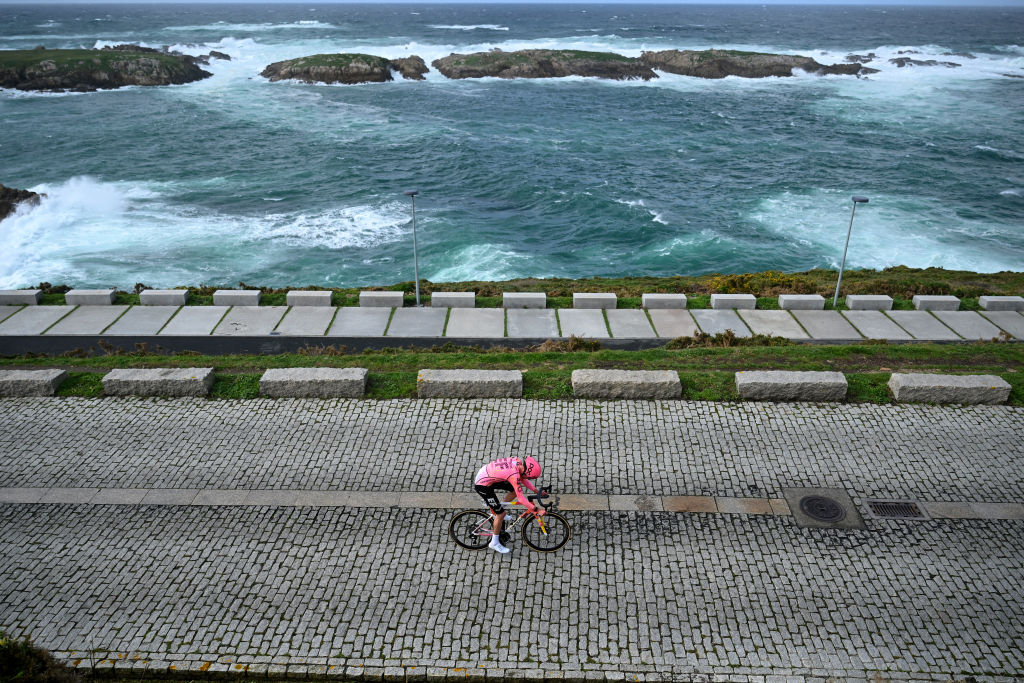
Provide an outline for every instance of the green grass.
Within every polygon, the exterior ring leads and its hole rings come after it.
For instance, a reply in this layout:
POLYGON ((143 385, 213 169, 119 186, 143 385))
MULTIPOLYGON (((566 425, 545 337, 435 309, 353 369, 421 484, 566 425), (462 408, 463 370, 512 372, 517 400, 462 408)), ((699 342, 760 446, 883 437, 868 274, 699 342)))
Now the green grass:
POLYGON ((288 60, 284 63, 292 67, 299 68, 326 66, 330 67, 345 68, 357 62, 376 68, 389 68, 390 62, 387 58, 359 53, 335 53, 331 54, 319 54, 288 60))
POLYGON ((0 50, 0 69, 9 69, 20 70, 30 66, 34 66, 44 61, 53 61, 59 72, 70 71, 86 68, 90 70, 111 68, 114 62, 129 62, 144 59, 157 60, 172 68, 180 68, 183 63, 180 57, 163 53, 119 51, 115 50, 71 49, 65 50, 59 49, 39 50, 0 50))

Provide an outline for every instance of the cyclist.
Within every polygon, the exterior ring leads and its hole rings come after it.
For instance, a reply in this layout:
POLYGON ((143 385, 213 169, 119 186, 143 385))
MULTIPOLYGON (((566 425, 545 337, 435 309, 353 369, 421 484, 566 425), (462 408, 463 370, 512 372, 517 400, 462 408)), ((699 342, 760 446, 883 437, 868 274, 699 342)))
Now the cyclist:
POLYGON ((529 481, 540 477, 541 467, 538 461, 531 456, 521 460, 516 457, 498 459, 482 467, 478 472, 475 479, 475 489, 495 515, 493 526, 493 534, 489 547, 502 554, 510 551, 501 543, 500 536, 505 515, 505 509, 497 499, 496 490, 506 491, 505 502, 518 498, 519 502, 531 512, 539 517, 545 513, 544 508, 531 503, 522 490, 523 484, 536 494, 539 490, 529 481))

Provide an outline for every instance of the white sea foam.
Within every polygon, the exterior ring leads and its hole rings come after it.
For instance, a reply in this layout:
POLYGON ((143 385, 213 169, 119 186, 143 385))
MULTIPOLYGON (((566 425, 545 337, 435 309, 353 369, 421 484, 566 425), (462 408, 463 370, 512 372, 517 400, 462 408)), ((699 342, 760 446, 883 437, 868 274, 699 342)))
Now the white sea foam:
POLYGON ((171 26, 164 29, 170 31, 216 31, 221 33, 234 31, 247 32, 256 32, 298 29, 335 29, 340 28, 334 24, 313 20, 300 20, 295 22, 275 23, 232 23, 221 21, 200 25, 171 26))
MULTIPOLYGON (((1017 236, 1009 232, 1006 227, 967 218, 937 199, 895 196, 872 196, 869 204, 861 206, 856 212, 847 259, 847 267, 878 268, 899 265, 991 272, 1018 269, 1024 260, 1024 252, 1017 236)), ((851 205, 849 193, 829 190, 818 190, 805 193, 786 193, 760 201, 757 212, 749 218, 789 244, 787 256, 792 259, 818 260, 831 267, 839 267, 847 231, 851 205)))
POLYGON ((434 24, 428 26, 435 29, 458 30, 466 31, 479 30, 506 31, 511 30, 507 27, 493 24, 463 25, 432 25, 434 24))
POLYGON ((999 193, 1002 196, 1014 196, 1018 197, 1022 196, 1022 190, 1018 188, 1004 190, 999 193))
POLYGON ((473 280, 499 281, 528 276, 541 277, 545 274, 531 272, 531 260, 529 255, 519 253, 506 245, 498 244, 474 244, 457 249, 455 253, 447 255, 445 259, 450 265, 433 270, 421 270, 421 274, 432 282, 461 282, 473 280))

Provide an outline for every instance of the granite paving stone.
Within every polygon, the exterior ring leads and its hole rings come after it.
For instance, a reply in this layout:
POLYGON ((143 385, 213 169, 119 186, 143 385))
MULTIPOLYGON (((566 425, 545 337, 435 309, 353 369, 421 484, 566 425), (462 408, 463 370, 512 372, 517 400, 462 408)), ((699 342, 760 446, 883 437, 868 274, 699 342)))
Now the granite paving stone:
POLYGON ((568 337, 573 336, 587 338, 608 338, 609 334, 605 320, 603 311, 599 309, 559 309, 557 313, 562 337, 568 337))
POLYGON ((338 312, 326 336, 361 337, 359 336, 376 337, 383 336, 394 309, 382 307, 341 307, 338 312))
POLYGON ((705 334, 713 335, 724 333, 731 330, 737 337, 751 337, 750 329, 742 322, 735 309, 722 309, 718 310, 698 309, 691 312, 696 323, 705 334))
POLYGON ((505 310, 501 308, 481 308, 453 307, 450 312, 445 333, 446 337, 481 338, 502 338, 505 334, 505 310))
POLYGON ((657 336, 644 310, 636 309, 607 309, 606 314, 612 336, 616 338, 656 338, 657 336))
POLYGON ((1017 339, 1024 339, 1024 315, 1013 311, 995 311, 993 312, 981 312, 981 315, 994 325, 1007 332, 1017 339))
POLYGON ((963 339, 928 311, 891 310, 884 313, 891 319, 910 334, 915 339, 921 341, 958 341, 963 339))
POLYGON ((325 335, 338 309, 331 306, 323 306, 305 303, 301 305, 289 307, 284 317, 278 323, 274 331, 283 336, 320 336, 325 335))
POLYGON ((824 340, 858 340, 863 338, 856 330, 838 311, 826 310, 819 311, 813 310, 793 310, 792 314, 813 339, 824 340))
POLYGON ((27 306, 22 310, 0 322, 0 335, 35 335, 40 334, 59 320, 73 311, 77 307, 64 305, 65 306, 27 306))
POLYGON ((862 336, 869 339, 908 340, 912 339, 911 335, 889 318, 881 310, 851 310, 842 312, 843 316, 855 327, 862 336))
POLYGON ((209 336, 228 311, 230 307, 222 306, 183 306, 174 317, 170 319, 159 333, 160 335, 177 336, 209 336))
POLYGON ((81 305, 46 331, 46 335, 85 335, 100 334, 130 308, 125 305, 81 305))
POLYGON ((148 492, 144 489, 103 488, 102 487, 89 502, 91 505, 105 505, 109 504, 126 505, 133 505, 141 503, 148 492))
POLYGON ((555 309, 532 309, 506 308, 506 314, 508 337, 513 338, 526 338, 549 339, 558 338, 558 324, 555 309))
POLYGON ((665 496, 662 502, 664 510, 668 512, 686 512, 695 513, 699 512, 710 513, 714 513, 718 512, 717 504, 715 498, 711 496, 665 496))
POLYGON ((109 335, 156 335, 181 307, 175 306, 139 305, 130 308, 104 332, 109 335))
POLYGON ((198 491, 191 489, 148 489, 143 499, 142 504, 147 505, 189 505, 194 501, 197 495, 198 491))
POLYGON ((231 308, 213 331, 213 336, 262 336, 269 335, 281 320, 288 308, 284 306, 235 305, 231 308))
POLYGON ((25 504, 38 502, 48 490, 47 488, 2 488, 0 491, 0 503, 21 503, 25 504))
POLYGON ((753 334, 783 337, 790 339, 807 339, 808 335, 800 326, 788 310, 737 310, 738 314, 753 334))
POLYGON ((387 337, 441 337, 443 332, 449 309, 445 308, 396 308, 387 331, 387 337))
POLYGON ((948 326, 965 339, 972 340, 990 340, 999 337, 1000 329, 975 311, 933 311, 934 316, 948 326))
POLYGON ((649 314, 657 334, 661 338, 693 337, 699 330, 691 314, 686 310, 649 309, 649 314))

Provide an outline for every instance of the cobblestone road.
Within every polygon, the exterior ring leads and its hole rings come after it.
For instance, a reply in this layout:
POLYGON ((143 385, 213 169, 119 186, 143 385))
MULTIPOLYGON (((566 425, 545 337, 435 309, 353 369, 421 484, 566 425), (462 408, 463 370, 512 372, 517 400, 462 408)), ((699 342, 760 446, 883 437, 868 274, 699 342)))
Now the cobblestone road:
MULTIPOLYGON (((86 648, 119 653, 136 668, 271 671, 437 677, 550 677, 670 676, 683 681, 706 674, 729 680, 769 681, 768 676, 911 679, 1024 677, 1024 521, 1014 520, 867 521, 867 531, 803 530, 790 517, 678 513, 567 512, 576 532, 566 549, 547 556, 517 546, 509 557, 460 550, 446 538, 447 510, 392 509, 8 504, 0 507, 0 627, 89 664, 86 648)), ((391 490, 462 490, 479 461, 510 452, 540 454, 553 475, 547 481, 566 493, 777 495, 787 486, 837 486, 858 496, 1016 502, 1024 500, 1024 412, 1019 409, 622 402, 428 401, 250 401, 21 399, 0 401, 0 486, 190 487, 391 490)))

